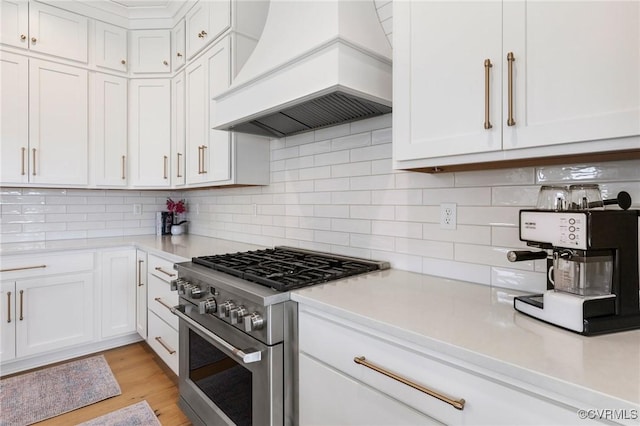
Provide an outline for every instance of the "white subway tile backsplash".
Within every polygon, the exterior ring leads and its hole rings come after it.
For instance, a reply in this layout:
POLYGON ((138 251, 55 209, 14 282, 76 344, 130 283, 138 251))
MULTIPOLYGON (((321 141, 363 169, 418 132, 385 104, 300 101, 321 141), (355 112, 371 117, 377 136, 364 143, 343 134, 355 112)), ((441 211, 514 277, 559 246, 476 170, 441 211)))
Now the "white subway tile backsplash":
MULTIPOLYGON (((331 142, 331 150, 336 151, 350 149, 354 148, 367 146, 371 145, 371 133, 361 133, 359 134, 351 135, 333 139, 331 142)), ((352 157, 352 161, 358 161, 354 160, 352 157)))
POLYGON ((536 206, 538 194, 540 187, 538 186, 505 186, 501 187, 495 187, 491 188, 491 204, 495 206, 518 206, 524 208, 532 208, 536 206))
POLYGON ((507 259, 507 252, 513 248, 469 244, 455 243, 455 260, 468 263, 474 263, 509 268, 533 271, 533 261, 509 262, 507 259))
POLYGON ((371 191, 337 191, 331 193, 331 204, 349 204, 354 205, 371 204, 371 191))
POLYGON ((331 172, 331 177, 337 178, 340 177, 363 176, 369 176, 371 173, 372 163, 368 161, 363 162, 351 163, 346 164, 334 165, 330 166, 331 172))
POLYGON ((348 189, 350 181, 349 178, 332 178, 330 179, 320 179, 315 181, 315 191, 336 191, 348 189))
POLYGON ((584 164, 557 166, 539 167, 536 171, 536 182, 548 184, 551 183, 566 183, 592 181, 595 183, 611 181, 640 181, 640 168, 637 160, 610 162, 598 164, 584 164))
POLYGON ((314 165, 318 166, 349 163, 349 153, 348 149, 343 151, 329 152, 330 153, 318 154, 314 155, 314 165))
POLYGON ((394 174, 388 174, 386 175, 368 176, 350 177, 350 190, 360 190, 383 189, 394 189, 394 174))
POLYGON ((402 238, 398 237, 395 241, 395 251, 402 253, 412 254, 426 257, 442 259, 453 259, 454 252, 453 250, 454 246, 453 243, 447 242, 423 240, 412 238, 402 238))
POLYGON ((395 189, 391 190, 380 190, 372 191, 372 204, 385 205, 389 204, 392 205, 418 205, 422 204, 423 199, 421 190, 415 189, 408 190, 402 189, 395 189))
POLYGON ((390 236, 386 236, 363 234, 350 234, 350 245, 353 247, 369 249, 374 250, 384 251, 388 251, 395 252, 395 238, 390 236))
POLYGON ((377 206, 355 205, 351 205, 349 210, 350 214, 350 218, 363 219, 389 220, 393 220, 395 217, 395 210, 394 206, 377 206))
POLYGON ((395 219, 401 221, 426 222, 432 222, 439 223, 440 217, 440 208, 437 206, 395 206, 395 219))
POLYGON ((370 146, 362 148, 355 148, 350 151, 351 161, 355 162, 362 161, 374 160, 390 158, 392 152, 392 148, 391 143, 385 143, 383 144, 370 146))
POLYGON ((458 205, 473 206, 487 206, 491 205, 491 188, 440 188, 436 189, 424 189, 422 192, 424 205, 438 205, 442 203, 457 203, 458 205))
POLYGON ((322 141, 308 144, 300 147, 300 155, 302 156, 313 155, 323 153, 327 153, 331 151, 331 140, 324 140, 322 141))
POLYGON ((532 272, 505 268, 493 267, 491 270, 491 285, 496 287, 507 288, 522 291, 538 293, 543 293, 546 289, 546 273, 532 272))
POLYGON ((465 224, 503 226, 512 226, 517 227, 519 224, 519 208, 515 207, 474 207, 458 206, 457 211, 457 215, 458 223, 465 224))
POLYGON ((422 234, 422 223, 407 222, 387 221, 376 220, 371 222, 371 234, 376 235, 381 235, 403 237, 420 237, 422 234))
POLYGON ((491 267, 487 265, 483 265, 430 258, 422 258, 422 273, 460 280, 468 281, 486 285, 491 285, 491 267))
POLYGON ((319 129, 313 132, 315 141, 323 141, 340 137, 350 135, 351 132, 349 123, 345 124, 319 129))
POLYGON ((473 186, 471 187, 486 186, 495 186, 521 184, 523 185, 535 183, 534 176, 535 169, 531 168, 518 168, 516 169, 507 169, 480 171, 462 172, 455 173, 455 186, 460 187, 473 186))
POLYGON ((345 232, 325 231, 314 231, 314 241, 322 243, 330 244, 335 245, 341 245, 345 246, 349 245, 349 233, 345 232))
POLYGON ((319 217, 344 218, 349 218, 349 206, 343 205, 314 205, 314 216, 319 217))
MULTIPOLYGON (((432 174, 413 172, 398 172, 395 176, 395 182, 396 188, 450 188, 454 186, 454 178, 452 173, 442 174, 432 174)), ((389 167, 392 167, 389 162, 389 167)))
POLYGON ((331 219, 331 230, 336 231, 355 233, 362 234, 371 234, 371 220, 353 219, 331 219))
POLYGON ((489 245, 492 243, 491 236, 491 227, 487 226, 480 226, 458 225, 455 230, 445 229, 441 229, 439 224, 429 223, 422 223, 422 238, 426 240, 445 241, 460 243, 462 243, 489 245))
POLYGON ((376 145, 386 143, 392 143, 392 128, 385 128, 385 129, 377 130, 373 131, 371 137, 371 144, 376 145))

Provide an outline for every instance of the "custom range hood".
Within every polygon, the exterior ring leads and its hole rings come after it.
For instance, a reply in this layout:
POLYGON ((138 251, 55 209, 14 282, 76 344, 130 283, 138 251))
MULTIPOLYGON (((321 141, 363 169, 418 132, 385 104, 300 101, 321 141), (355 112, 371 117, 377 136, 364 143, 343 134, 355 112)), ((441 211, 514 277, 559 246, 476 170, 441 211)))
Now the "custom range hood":
POLYGON ((271 0, 263 32, 254 50, 234 80, 229 89, 215 96, 212 106, 212 128, 276 137, 280 137, 375 116, 391 112, 392 86, 392 51, 378 18, 373 0, 271 0))

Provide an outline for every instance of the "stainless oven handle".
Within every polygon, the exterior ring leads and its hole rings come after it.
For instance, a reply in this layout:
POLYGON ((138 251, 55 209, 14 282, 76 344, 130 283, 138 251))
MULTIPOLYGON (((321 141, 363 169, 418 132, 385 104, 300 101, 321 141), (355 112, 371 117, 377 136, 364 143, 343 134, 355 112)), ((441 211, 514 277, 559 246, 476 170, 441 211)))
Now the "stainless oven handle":
POLYGON ((218 336, 214 334, 182 312, 180 309, 181 305, 171 308, 171 312, 182 320, 184 320, 191 327, 196 329, 210 339, 219 344, 231 352, 246 364, 261 361, 261 351, 257 351, 246 353, 227 342, 218 336))

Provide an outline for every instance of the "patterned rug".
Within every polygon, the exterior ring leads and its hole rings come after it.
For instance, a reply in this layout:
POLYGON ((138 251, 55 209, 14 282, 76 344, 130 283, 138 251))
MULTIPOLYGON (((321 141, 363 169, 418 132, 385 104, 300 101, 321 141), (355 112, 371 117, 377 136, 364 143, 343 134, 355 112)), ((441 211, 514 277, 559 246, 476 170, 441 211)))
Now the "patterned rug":
POLYGON ((66 413, 108 398, 121 394, 121 390, 104 357, 101 355, 83 359, 0 380, 0 425, 5 426, 27 425, 66 413))
POLYGON ((145 399, 143 401, 123 408, 80 424, 79 426, 161 426, 161 424, 145 399))

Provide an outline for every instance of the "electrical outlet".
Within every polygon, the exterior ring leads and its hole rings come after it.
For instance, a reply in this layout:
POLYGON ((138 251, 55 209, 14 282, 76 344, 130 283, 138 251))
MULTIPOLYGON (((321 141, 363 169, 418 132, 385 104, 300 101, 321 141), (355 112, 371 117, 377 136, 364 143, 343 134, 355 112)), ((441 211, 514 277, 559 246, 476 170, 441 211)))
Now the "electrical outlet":
POLYGON ((457 205, 454 203, 441 203, 440 206, 440 229, 451 229, 455 230, 457 226, 457 205))
POLYGON ((136 215, 141 215, 142 213, 142 205, 140 204, 133 204, 133 214, 136 215))

